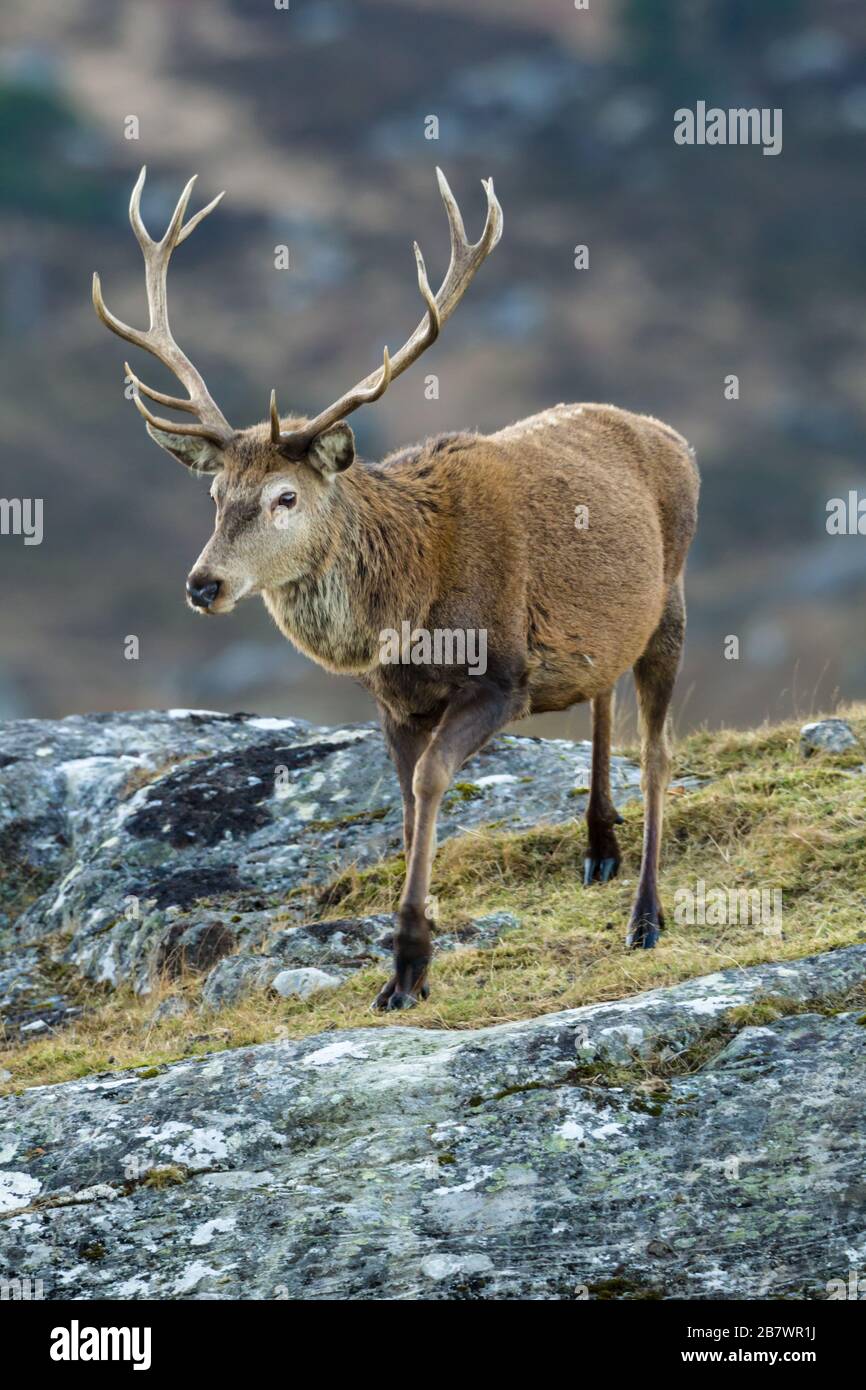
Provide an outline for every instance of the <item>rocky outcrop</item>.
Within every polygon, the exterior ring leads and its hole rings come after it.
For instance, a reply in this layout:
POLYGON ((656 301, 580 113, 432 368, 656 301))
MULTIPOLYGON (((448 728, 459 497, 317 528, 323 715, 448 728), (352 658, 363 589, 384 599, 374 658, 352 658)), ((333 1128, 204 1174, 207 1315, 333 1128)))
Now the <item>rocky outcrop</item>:
POLYGON ((805 724, 800 731, 801 750, 806 757, 810 756, 817 751, 836 753, 846 752, 859 746, 858 740, 847 721, 837 718, 830 718, 805 724))
POLYGON ((0 1265, 8 1277, 42 1279, 45 1297, 91 1299, 327 1299, 824 1298, 829 1283, 866 1263, 863 1162, 866 1109, 866 1034, 862 1015, 844 1008, 846 996, 866 980, 866 947, 856 946, 797 962, 728 971, 620 1001, 478 1031, 448 1032, 397 1026, 350 1031, 227 1052, 150 1071, 113 1074, 36 1090, 0 1101, 0 1265), (760 1026, 743 1026, 729 1011, 771 995, 801 1011, 760 1026))
MULTIPOLYGON (((0 897, 0 1008, 8 1031, 55 1026, 69 1007, 61 989, 64 968, 113 986, 128 980, 145 993, 156 971, 195 970, 208 975, 207 996, 217 1003, 242 982, 293 969, 317 969, 336 978, 387 954, 388 921, 323 922, 319 896, 326 881, 350 863, 365 864, 401 848, 401 806, 397 782, 378 729, 370 724, 325 730, 297 720, 177 710, 168 712, 76 716, 56 722, 19 720, 0 727, 0 862, 5 870, 0 897)), ((489 823, 514 829, 583 815, 589 776, 589 744, 501 736, 473 759, 446 799, 440 821, 440 839, 489 823)), ((613 785, 618 804, 639 795, 637 768, 629 759, 613 758, 613 785)), ((490 930, 483 922, 474 929, 479 941, 490 930)))
MULTIPOLYGON (((156 1068, 105 1074, 0 1099, 0 1271, 5 1279, 38 1280, 49 1299, 395 1299, 818 1298, 866 1262, 862 1139, 866 1114, 866 946, 852 946, 805 960, 727 971, 627 999, 498 1027, 452 1032, 399 1023, 217 1053, 156 1068)), ((148 992, 155 972, 199 971, 205 1005, 217 1008, 257 989, 306 998, 390 954, 390 916, 346 917, 322 890, 338 871, 400 849, 400 795, 378 731, 370 725, 325 730, 297 721, 179 711, 8 723, 0 731, 0 1003, 8 1035, 58 1028, 74 1009, 65 990, 70 972, 148 992)), ((583 815, 589 772, 589 745, 501 736, 471 762, 446 799, 442 837, 487 824, 516 829, 583 815)), ((520 923, 503 911, 437 933, 437 951, 487 948, 520 923)), ((853 749, 841 720, 803 729, 803 753, 820 756, 853 749)), ((637 767, 614 759, 616 803, 638 795, 637 767)), ((154 1018, 190 1009, 184 997, 166 997, 154 1018)))
MULTIPOLYGON (((206 976, 205 999, 217 1007, 247 988, 271 988, 276 977, 298 970, 320 972, 281 981, 292 992, 331 986, 353 970, 388 957, 391 922, 385 918, 323 920, 322 886, 348 864, 364 865, 401 849, 401 807, 397 782, 378 728, 370 724, 323 730, 300 720, 178 710, 7 722, 0 728, 0 1016, 7 1033, 20 1036, 61 1025, 74 1009, 63 988, 69 972, 112 985, 130 981, 139 992, 148 992, 155 975, 191 970, 206 976)), ((440 840, 485 825, 515 829, 582 818, 589 788, 590 744, 503 735, 470 761, 446 798, 440 818, 440 840)), ((848 751, 858 743, 845 720, 831 719, 803 726, 803 753, 848 751)), ((613 796, 618 806, 639 796, 639 768, 626 757, 612 759, 613 796)), ((476 946, 497 939, 498 927, 485 920, 464 929, 476 946)), ((445 934, 438 949, 461 945, 445 934)))

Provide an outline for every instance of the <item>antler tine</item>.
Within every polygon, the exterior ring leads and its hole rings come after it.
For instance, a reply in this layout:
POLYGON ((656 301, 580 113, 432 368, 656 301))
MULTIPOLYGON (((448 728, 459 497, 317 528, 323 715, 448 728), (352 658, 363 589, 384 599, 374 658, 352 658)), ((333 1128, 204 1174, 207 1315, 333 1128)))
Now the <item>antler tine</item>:
MULTIPOLYGON (((132 376, 133 386, 133 401, 138 411, 148 423, 158 429, 171 433, 205 438, 213 441, 215 438, 214 429, 202 423, 184 424, 162 417, 155 416, 143 403, 140 396, 140 391, 144 389, 151 397, 154 393, 150 391, 136 378, 132 376)), ((177 404, 173 399, 169 398, 171 405, 177 404)), ((190 408, 186 405, 177 408, 190 408)))
POLYGON ((153 245, 153 240, 150 236, 143 222, 140 211, 140 200, 146 177, 146 165, 143 165, 132 191, 130 198, 129 211, 129 219, 137 239, 142 248, 153 245))
POLYGON ((272 438, 288 456, 302 456, 317 435, 361 406, 379 398, 393 380, 414 363, 436 339, 483 261, 496 246, 502 234, 503 213, 495 194, 492 179, 482 180, 487 199, 487 216, 481 237, 475 244, 468 241, 461 212, 443 172, 437 167, 436 174, 449 225, 451 252, 448 270, 436 295, 431 290, 422 253, 418 244, 414 243, 419 289, 427 307, 427 313, 408 340, 392 359, 385 349, 385 363, 381 373, 372 373, 301 429, 277 435, 272 408, 272 438))
POLYGON ((195 413, 196 409, 195 405, 192 401, 160 392, 142 382, 132 370, 128 362, 124 362, 125 377, 132 383, 134 390, 138 391, 161 404, 190 413, 195 413))
POLYGON ((95 310, 102 321, 112 332, 139 347, 148 349, 148 332, 135 329, 118 319, 106 306, 102 294, 100 278, 98 272, 94 272, 92 284, 92 300, 95 310))
POLYGON ((451 242, 451 254, 453 258, 458 248, 465 248, 468 244, 462 215, 442 169, 436 165, 436 173, 438 186, 448 217, 451 242))
POLYGON ((441 317, 438 304, 430 286, 426 271, 424 259, 419 244, 415 241, 414 246, 417 268, 418 286, 428 308, 427 329, 427 341, 425 346, 431 345, 438 337, 441 330, 441 317))
POLYGON ((375 390, 375 394, 371 394, 369 398, 369 402, 376 400, 388 387, 392 379, 393 372, 391 360, 388 348, 385 346, 383 350, 383 364, 382 375, 380 384, 375 390))
POLYGON ((441 194, 448 218, 451 237, 451 260, 448 271, 437 296, 444 322, 462 297, 468 283, 481 263, 497 244, 501 237, 503 225, 503 212, 495 194, 492 178, 481 181, 487 197, 487 214, 482 235, 475 244, 468 242, 461 213, 443 172, 437 168, 437 177, 441 194))
POLYGON ((203 378, 174 340, 169 325, 166 292, 167 269, 172 252, 218 204, 224 196, 222 192, 184 225, 183 221, 197 176, 189 180, 181 194, 161 241, 155 241, 148 232, 141 217, 140 202, 146 174, 144 165, 132 190, 129 209, 130 222, 142 250, 150 321, 148 330, 138 330, 118 319, 105 305, 98 273, 93 276, 93 301, 96 312, 109 329, 119 336, 152 354, 176 375, 189 394, 187 399, 171 396, 146 386, 125 363, 127 376, 133 385, 133 399, 138 410, 151 425, 180 434, 204 437, 222 446, 234 432, 211 397, 203 378), (142 392, 151 399, 175 409, 199 416, 200 424, 186 424, 155 417, 139 399, 142 392))
POLYGON ((197 213, 182 227, 178 236, 176 244, 181 245, 191 233, 200 223, 208 215, 219 205, 225 195, 225 191, 221 191, 209 204, 197 213))
POLYGON ((358 388, 359 399, 358 404, 369 404, 379 399, 384 393, 390 384, 393 372, 391 359, 387 345, 383 351, 383 364, 380 374, 372 386, 367 389, 358 388))
POLYGON ((198 175, 193 175, 184 187, 159 246, 166 249, 169 254, 179 242, 179 236, 186 210, 198 175))
POLYGON ((276 391, 272 388, 270 399, 270 414, 271 436, 271 442, 277 445, 280 441, 281 433, 281 423, 276 398, 276 391))

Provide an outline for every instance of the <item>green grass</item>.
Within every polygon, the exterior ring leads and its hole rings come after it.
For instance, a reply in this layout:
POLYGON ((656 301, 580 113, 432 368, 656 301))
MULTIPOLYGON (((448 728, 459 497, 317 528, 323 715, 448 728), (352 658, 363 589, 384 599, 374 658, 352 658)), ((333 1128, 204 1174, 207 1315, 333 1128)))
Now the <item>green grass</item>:
MULTIPOLYGON (((199 1011, 200 978, 158 984, 146 1000, 123 989, 110 994, 83 984, 77 987, 84 1014, 64 1030, 0 1052, 0 1066, 12 1073, 0 1090, 15 1090, 128 1066, 156 1067, 180 1057, 331 1029, 363 1026, 467 1028, 519 1019, 627 995, 731 966, 786 959, 866 940, 866 742, 866 705, 843 711, 864 747, 839 756, 817 753, 803 760, 795 722, 748 732, 697 732, 677 746, 675 772, 710 779, 698 790, 672 793, 668 798, 661 881, 668 924, 655 951, 626 952, 622 943, 639 862, 643 814, 639 803, 627 808, 619 836, 624 859, 620 878, 605 887, 582 888, 583 822, 510 834, 496 829, 473 831, 444 843, 437 858, 432 885, 442 926, 453 928, 472 916, 508 908, 524 923, 493 949, 448 953, 434 962, 432 999, 408 1014, 377 1016, 368 1011, 385 971, 367 968, 336 989, 306 1001, 255 996, 217 1014, 199 1011), (782 937, 768 935, 758 924, 678 926, 673 917, 675 890, 692 889, 699 878, 710 888, 782 891, 782 937), (159 998, 181 991, 195 1008, 187 1015, 154 1026, 149 1019, 159 998)), ((390 911, 396 906, 404 870, 398 857, 362 871, 342 873, 321 896, 321 916, 390 911)))

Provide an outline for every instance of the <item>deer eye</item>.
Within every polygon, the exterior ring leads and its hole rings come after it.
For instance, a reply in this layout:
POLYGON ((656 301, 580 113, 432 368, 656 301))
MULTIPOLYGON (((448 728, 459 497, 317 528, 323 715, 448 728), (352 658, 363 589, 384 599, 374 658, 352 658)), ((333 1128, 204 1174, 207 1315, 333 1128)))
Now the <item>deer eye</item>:
POLYGON ((272 505, 273 508, 280 507, 289 509, 295 506, 297 499, 295 492, 286 490, 277 497, 272 505))

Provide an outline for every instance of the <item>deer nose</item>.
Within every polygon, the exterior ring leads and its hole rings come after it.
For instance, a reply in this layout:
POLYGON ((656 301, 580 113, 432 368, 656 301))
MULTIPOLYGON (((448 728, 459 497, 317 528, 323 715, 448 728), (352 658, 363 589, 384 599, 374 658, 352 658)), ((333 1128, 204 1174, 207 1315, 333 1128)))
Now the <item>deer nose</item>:
POLYGON ((190 602, 197 608, 208 609, 214 601, 220 591, 221 581, 212 579, 206 574, 195 573, 190 575, 186 583, 186 589, 190 602))

